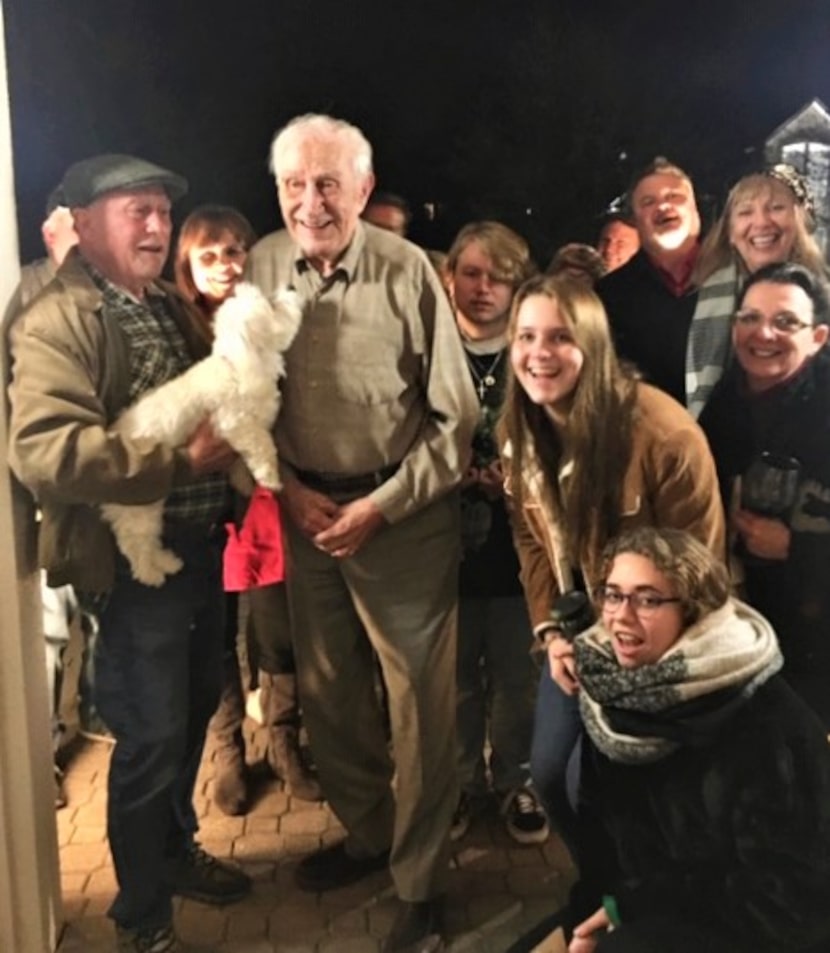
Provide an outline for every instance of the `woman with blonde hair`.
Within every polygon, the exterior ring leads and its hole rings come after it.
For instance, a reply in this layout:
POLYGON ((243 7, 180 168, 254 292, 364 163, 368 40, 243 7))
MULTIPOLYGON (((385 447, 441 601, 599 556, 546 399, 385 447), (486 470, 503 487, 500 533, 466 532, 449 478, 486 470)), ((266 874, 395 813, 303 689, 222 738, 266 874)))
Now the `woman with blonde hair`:
POLYGON ((601 552, 608 541, 622 530, 639 525, 669 526, 689 530, 717 554, 724 552, 724 523, 715 469, 704 435, 685 410, 668 395, 629 376, 618 364, 602 303, 592 291, 564 277, 531 278, 515 296, 508 332, 512 372, 502 420, 504 466, 524 589, 535 635, 547 654, 538 691, 531 764, 533 783, 549 814, 574 849, 573 797, 566 794, 566 776, 581 731, 576 696, 580 688, 574 667, 571 624, 562 617, 560 596, 590 592, 601 580, 601 552))
POLYGON ((826 278, 827 268, 822 252, 811 233, 814 227, 811 197, 806 182, 794 167, 779 163, 766 170, 745 176, 734 185, 729 194, 722 214, 704 241, 692 280, 700 289, 688 337, 686 359, 686 404, 693 416, 698 417, 731 358, 730 323, 740 286, 747 277, 766 265, 787 262, 800 264, 826 278))

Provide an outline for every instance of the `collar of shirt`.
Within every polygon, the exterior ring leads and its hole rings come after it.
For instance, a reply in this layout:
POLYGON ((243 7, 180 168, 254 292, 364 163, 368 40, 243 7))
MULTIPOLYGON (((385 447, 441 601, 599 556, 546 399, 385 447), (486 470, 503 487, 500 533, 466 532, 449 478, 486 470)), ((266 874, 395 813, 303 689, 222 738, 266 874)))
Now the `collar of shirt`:
POLYGON ((502 352, 507 348, 508 344, 506 333, 502 333, 495 337, 482 340, 474 340, 461 333, 463 346, 468 353, 475 355, 494 355, 498 352, 502 352))
POLYGON ((698 257, 700 245, 696 243, 682 262, 678 278, 663 268, 647 255, 649 261, 663 283, 674 297, 682 297, 689 289, 691 276, 698 257))
MULTIPOLYGON (((351 241, 342 255, 331 275, 325 278, 319 276, 322 283, 330 282, 339 276, 345 277, 347 283, 351 283, 355 277, 357 267, 365 242, 365 233, 362 223, 358 221, 351 241)), ((303 253, 301 249, 297 246, 295 256, 294 267, 299 274, 303 274, 317 271, 303 253)))
MULTIPOLYGON (((107 304, 111 305, 115 304, 127 307, 144 307, 144 302, 110 280, 91 264, 83 255, 79 253, 79 259, 90 278, 102 294, 107 304)), ((166 298, 166 293, 162 288, 154 284, 149 284, 145 290, 146 294, 155 297, 166 298)))

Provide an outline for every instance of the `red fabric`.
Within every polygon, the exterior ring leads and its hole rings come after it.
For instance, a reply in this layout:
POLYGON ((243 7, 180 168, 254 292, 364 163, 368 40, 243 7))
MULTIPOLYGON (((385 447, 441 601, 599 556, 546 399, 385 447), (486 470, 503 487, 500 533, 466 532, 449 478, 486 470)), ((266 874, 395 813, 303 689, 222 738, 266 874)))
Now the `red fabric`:
POLYGON ((284 581, 284 557, 280 508, 277 500, 271 491, 257 486, 254 492, 240 529, 233 524, 227 524, 228 538, 223 559, 224 589, 228 592, 238 592, 284 581))
POLYGON ((690 286, 690 279, 699 255, 700 248, 700 244, 695 244, 693 248, 684 260, 678 278, 655 263, 655 266, 662 280, 673 296, 680 297, 684 295, 688 290, 690 286))

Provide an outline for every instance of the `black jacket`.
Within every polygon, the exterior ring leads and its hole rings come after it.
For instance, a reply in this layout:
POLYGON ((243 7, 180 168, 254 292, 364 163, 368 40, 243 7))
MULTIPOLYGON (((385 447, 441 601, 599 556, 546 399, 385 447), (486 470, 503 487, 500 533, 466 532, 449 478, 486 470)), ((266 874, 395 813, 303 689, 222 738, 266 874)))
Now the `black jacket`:
POLYGON ((691 290, 679 297, 673 295, 644 251, 640 250, 631 260, 602 279, 596 286, 596 291, 605 306, 618 355, 636 365, 647 381, 668 393, 685 406, 685 368, 687 336, 697 300, 697 290, 691 290))
POLYGON ((623 924, 658 915, 705 928, 725 940, 734 953, 826 953, 830 948, 830 751, 823 726, 780 676, 773 676, 728 721, 715 726, 704 744, 686 746, 655 763, 635 765, 609 761, 585 738, 581 800, 580 881, 572 895, 574 923, 594 912, 605 893, 615 896, 623 924))
POLYGON ((743 371, 736 363, 718 384, 699 421, 708 438, 717 467, 723 499, 728 503, 736 477, 745 472, 753 458, 765 450, 796 458, 801 464, 798 498, 787 520, 791 533, 790 557, 783 561, 745 561, 746 599, 769 619, 777 633, 785 659, 785 674, 798 689, 799 676, 814 676, 818 670, 826 676, 826 686, 814 702, 830 723, 830 352, 822 351, 790 382, 757 396, 750 395, 745 388, 743 371))

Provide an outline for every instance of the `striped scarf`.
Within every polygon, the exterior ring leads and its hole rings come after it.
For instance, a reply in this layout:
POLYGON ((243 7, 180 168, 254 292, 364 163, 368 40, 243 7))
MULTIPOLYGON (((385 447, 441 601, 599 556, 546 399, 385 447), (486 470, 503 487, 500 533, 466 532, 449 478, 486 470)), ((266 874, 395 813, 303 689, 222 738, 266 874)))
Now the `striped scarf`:
POLYGON ((733 263, 716 271, 704 282, 699 291, 697 305, 690 325, 686 355, 686 404, 692 416, 697 418, 727 366, 731 355, 731 318, 734 310, 741 279, 737 266, 733 263))
POLYGON ((574 644, 580 687, 579 699, 583 722, 595 746, 612 760, 630 764, 647 763, 662 759, 682 746, 706 744, 727 718, 782 666, 783 660, 774 631, 767 620, 754 609, 736 599, 732 599, 683 632, 677 642, 655 663, 632 668, 621 668, 614 653, 611 636, 600 622, 576 638, 574 644))

